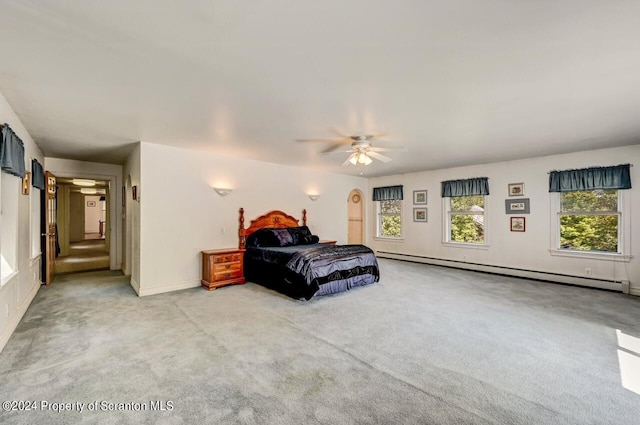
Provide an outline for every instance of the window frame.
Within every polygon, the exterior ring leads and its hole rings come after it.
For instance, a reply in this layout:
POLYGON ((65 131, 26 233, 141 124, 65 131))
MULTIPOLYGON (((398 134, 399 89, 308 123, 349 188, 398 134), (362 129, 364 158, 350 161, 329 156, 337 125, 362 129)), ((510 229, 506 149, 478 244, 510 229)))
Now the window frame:
POLYGON ((404 211, 403 204, 403 199, 396 199, 399 203, 400 212, 398 214, 390 214, 382 212, 382 203, 387 201, 374 201, 376 204, 376 239, 391 240, 403 240, 403 233, 404 235, 403 226, 404 221, 403 218, 404 211), (382 228, 382 216, 395 216, 397 215, 400 217, 400 236, 385 236, 381 234, 382 228))
MULTIPOLYGON (((550 238, 550 247, 549 251, 552 256, 556 256, 604 260, 629 262, 632 257, 629 250, 631 246, 630 239, 630 213, 629 190, 613 189, 617 191, 617 200, 618 206, 617 210, 618 220, 618 252, 590 251, 573 250, 560 247, 561 238, 560 234, 561 230, 562 202, 562 196, 563 192, 551 192, 550 238)), ((565 215, 615 215, 611 212, 582 212, 577 214, 564 214, 565 215)), ((589 192, 592 190, 585 190, 589 192)))
POLYGON ((18 273, 19 264, 18 257, 18 238, 19 216, 19 199, 21 191, 21 178, 6 173, 0 172, 0 222, 5 223, 9 220, 14 222, 9 224, 10 229, 13 233, 12 237, 5 240, 4 230, 0 229, 0 254, 10 269, 10 272, 0 276, 0 287, 2 287, 12 280, 18 273), (9 207, 10 218, 6 216, 9 207), (15 178, 14 184, 10 183, 15 178), (12 186, 4 186, 7 184, 12 186))
POLYGON ((451 197, 443 197, 443 212, 442 216, 444 221, 443 226, 443 235, 442 244, 443 246, 467 248, 478 249, 489 249, 488 214, 488 209, 489 199, 488 195, 467 195, 470 196, 482 196, 484 201, 484 209, 482 213, 484 218, 483 222, 484 228, 484 243, 460 242, 451 240, 451 215, 479 215, 477 214, 470 214, 474 211, 451 211, 451 197))

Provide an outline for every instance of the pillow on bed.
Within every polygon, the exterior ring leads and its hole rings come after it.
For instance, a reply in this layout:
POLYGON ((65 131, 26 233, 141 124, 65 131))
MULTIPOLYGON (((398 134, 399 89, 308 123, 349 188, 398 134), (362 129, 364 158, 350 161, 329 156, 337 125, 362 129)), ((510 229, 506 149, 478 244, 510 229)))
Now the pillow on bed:
POLYGON ((290 234, 292 238, 292 245, 306 244, 302 241, 305 236, 311 236, 311 232, 307 226, 301 226, 297 227, 292 227, 286 228, 290 234))
POLYGON ((263 228, 257 230, 247 237, 246 244, 247 247, 269 247, 280 246, 279 240, 277 238, 271 231, 272 229, 263 228))
POLYGON ((294 242, 292 236, 289 232, 287 228, 283 228, 285 229, 270 229, 278 240, 280 244, 276 246, 284 247, 290 245, 294 245, 294 242))
POLYGON ((319 242, 319 237, 316 235, 307 235, 300 239, 298 244, 300 245, 304 245, 315 244, 319 242))
POLYGON ((280 247, 293 245, 293 238, 287 229, 262 228, 255 231, 247 238, 246 245, 248 247, 280 247))

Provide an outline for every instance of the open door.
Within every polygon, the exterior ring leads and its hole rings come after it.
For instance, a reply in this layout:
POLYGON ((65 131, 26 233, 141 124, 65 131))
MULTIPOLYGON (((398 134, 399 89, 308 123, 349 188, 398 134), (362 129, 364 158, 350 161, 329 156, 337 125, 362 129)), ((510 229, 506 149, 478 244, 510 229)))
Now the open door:
POLYGON ((46 173, 46 189, 44 193, 44 198, 45 202, 43 210, 45 212, 44 223, 44 229, 43 234, 44 242, 43 246, 45 251, 43 256, 45 263, 43 269, 43 273, 46 285, 50 285, 54 277, 56 253, 56 235, 57 231, 56 226, 57 217, 56 184, 56 177, 48 171, 46 173))
POLYGON ((349 195, 348 202, 348 244, 363 244, 364 239, 363 212, 363 195, 361 191, 357 189, 353 189, 349 195))

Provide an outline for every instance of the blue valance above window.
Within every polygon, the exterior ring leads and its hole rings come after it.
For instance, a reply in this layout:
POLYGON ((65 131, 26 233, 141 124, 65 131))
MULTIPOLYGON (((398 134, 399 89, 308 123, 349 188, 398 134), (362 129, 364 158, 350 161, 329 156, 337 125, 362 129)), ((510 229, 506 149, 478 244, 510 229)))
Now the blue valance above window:
POLYGON ((441 197, 455 197, 479 195, 489 195, 489 189, 488 178, 484 177, 474 178, 469 179, 445 181, 441 182, 441 197))
POLYGON ((36 159, 32 159, 32 186, 38 189, 43 190, 45 189, 45 177, 43 167, 36 159))
POLYGON ((398 186, 378 187, 373 189, 373 201, 403 200, 403 185, 396 185, 398 186))
POLYGON ((7 173, 23 178, 25 177, 24 148, 23 142, 20 139, 7 124, 2 126, 0 144, 0 168, 7 173))
POLYGON ((621 165, 606 167, 596 167, 550 172, 549 181, 549 192, 567 192, 602 189, 631 189, 630 168, 630 164, 621 165))

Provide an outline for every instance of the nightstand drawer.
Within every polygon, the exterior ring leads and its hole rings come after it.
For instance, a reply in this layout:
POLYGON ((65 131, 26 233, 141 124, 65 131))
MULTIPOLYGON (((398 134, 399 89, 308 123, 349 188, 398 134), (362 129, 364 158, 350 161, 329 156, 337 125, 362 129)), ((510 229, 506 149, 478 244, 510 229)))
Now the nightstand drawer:
POLYGON ((229 262, 240 261, 241 257, 241 254, 220 254, 214 256, 214 263, 218 264, 219 263, 225 263, 229 262))
POLYGON ((223 264, 216 264, 214 267, 214 273, 221 273, 237 271, 241 269, 242 268, 242 264, 238 261, 236 262, 229 263, 223 264))
POLYGON ((220 272, 215 272, 214 275, 214 282, 216 282, 226 280, 239 278, 243 277, 243 273, 242 270, 237 269, 239 270, 232 271, 220 272))

